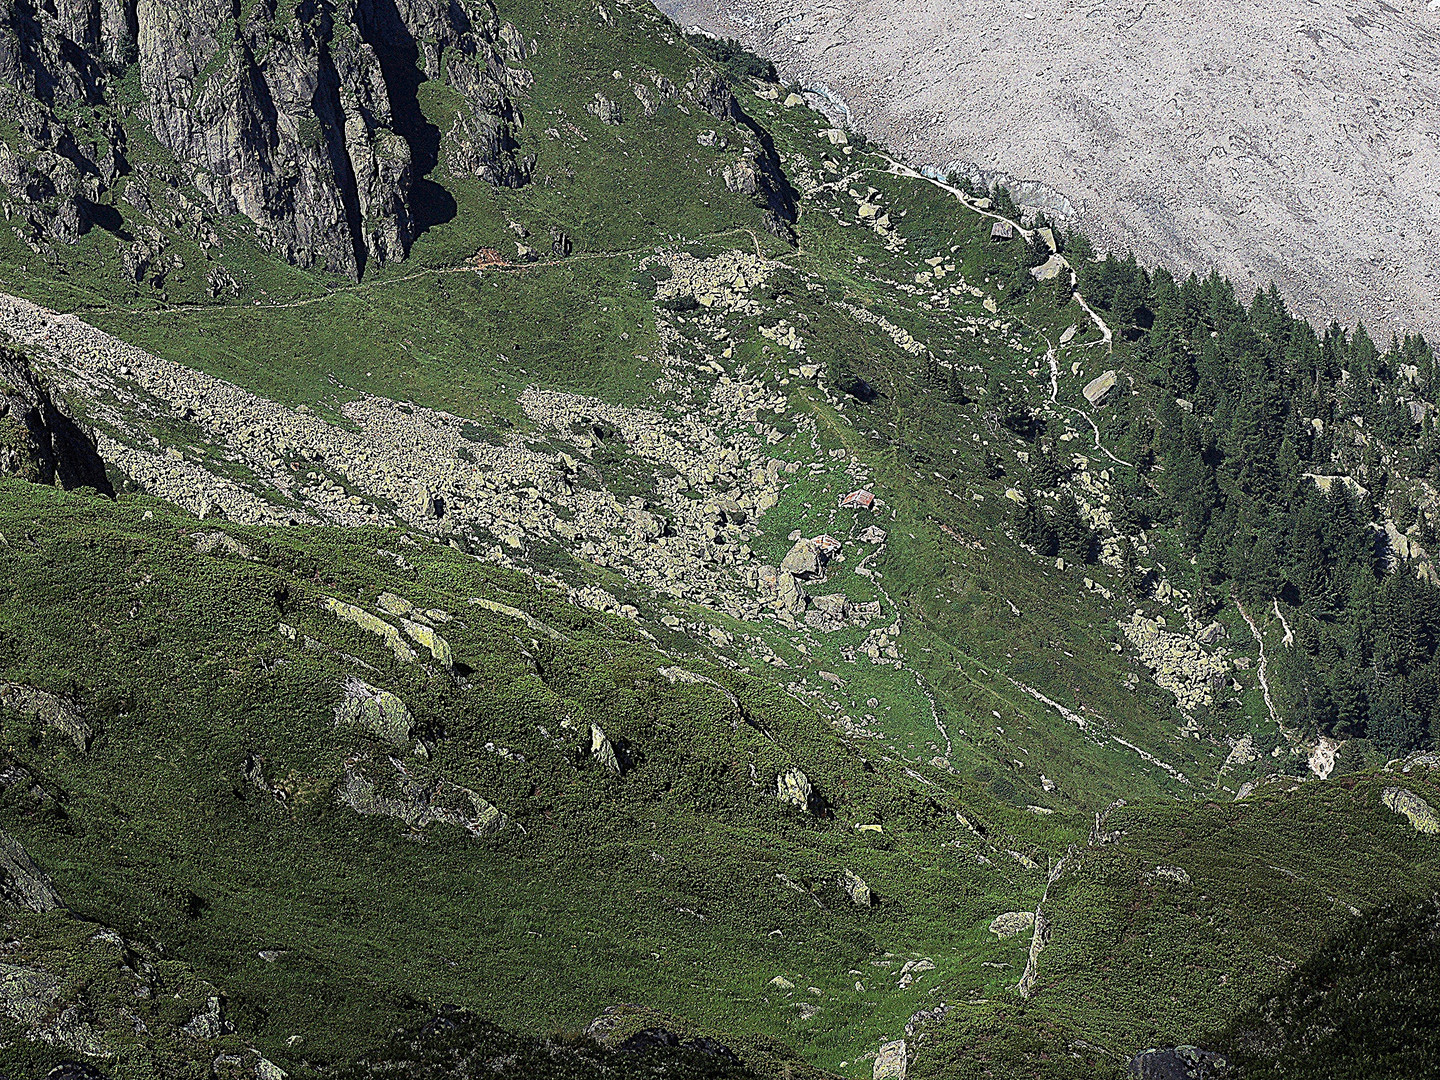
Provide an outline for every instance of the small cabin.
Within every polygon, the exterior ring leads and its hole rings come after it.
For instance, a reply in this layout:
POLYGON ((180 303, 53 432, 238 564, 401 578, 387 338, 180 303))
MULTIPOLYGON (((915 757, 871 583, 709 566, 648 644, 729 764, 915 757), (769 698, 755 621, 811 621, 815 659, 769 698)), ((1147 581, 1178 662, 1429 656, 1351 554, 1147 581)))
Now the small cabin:
POLYGON ((1015 234, 1014 229, 1011 223, 1007 221, 996 221, 992 226, 990 234, 990 238, 992 242, 1007 242, 1013 239, 1015 234))
POLYGON ((839 505, 842 508, 871 510, 875 502, 875 495, 867 490, 861 489, 849 493, 840 498, 839 505))
POLYGON ((810 543, 826 557, 840 551, 843 544, 838 540, 826 534, 822 534, 811 539, 810 543))

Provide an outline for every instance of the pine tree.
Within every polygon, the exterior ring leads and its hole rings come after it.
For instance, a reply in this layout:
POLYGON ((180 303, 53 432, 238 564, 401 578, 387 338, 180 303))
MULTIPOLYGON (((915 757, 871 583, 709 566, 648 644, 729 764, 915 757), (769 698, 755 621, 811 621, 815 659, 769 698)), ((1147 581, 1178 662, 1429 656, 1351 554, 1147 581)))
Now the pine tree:
POLYGON ((1059 499, 1055 520, 1055 530, 1061 555, 1075 562, 1090 563, 1095 561, 1098 545, 1094 530, 1084 519, 1073 495, 1066 491, 1059 499))

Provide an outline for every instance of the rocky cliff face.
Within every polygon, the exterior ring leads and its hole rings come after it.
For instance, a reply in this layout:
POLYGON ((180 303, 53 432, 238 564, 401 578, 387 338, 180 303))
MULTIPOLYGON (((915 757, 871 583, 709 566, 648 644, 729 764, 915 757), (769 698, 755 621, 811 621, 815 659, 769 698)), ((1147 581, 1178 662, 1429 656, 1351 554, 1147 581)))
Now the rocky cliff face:
POLYGON ((45 484, 57 484, 67 489, 85 486, 111 493, 106 469, 89 434, 69 413, 54 402, 46 388, 36 379, 23 355, 0 347, 0 476, 10 476, 45 484))
POLYGON ((125 123, 142 121, 217 213, 248 216, 290 263, 358 277, 368 263, 402 260, 418 231, 444 217, 444 203, 425 176, 439 160, 442 133, 422 116, 415 91, 423 79, 444 79, 466 99, 467 109, 447 137, 457 148, 446 152, 492 183, 518 185, 529 179, 528 162, 518 154, 513 130, 522 121, 510 94, 528 85, 528 73, 506 67, 506 60, 524 60, 528 50, 513 27, 501 25, 489 3, 434 0, 347 0, 338 4, 265 0, 245 8, 225 0, 66 0, 53 8, 35 8, 25 0, 0 0, 0 107, 14 118, 15 134, 0 143, 0 194, 9 194, 8 218, 19 209, 31 246, 73 242, 98 218, 97 201, 127 171, 125 123), (122 106, 121 80, 137 77, 140 103, 133 117, 122 106))

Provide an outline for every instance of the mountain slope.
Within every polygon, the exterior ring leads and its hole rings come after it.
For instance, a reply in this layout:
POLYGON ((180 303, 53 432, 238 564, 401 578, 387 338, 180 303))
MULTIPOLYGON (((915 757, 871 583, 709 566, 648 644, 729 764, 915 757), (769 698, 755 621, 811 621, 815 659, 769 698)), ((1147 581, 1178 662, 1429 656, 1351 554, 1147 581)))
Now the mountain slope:
POLYGON ((833 95, 856 126, 920 163, 1009 180, 1018 197, 1086 231, 1101 246, 1184 275, 1218 268, 1247 294, 1274 281, 1288 300, 1313 321, 1363 322, 1376 332, 1435 332, 1440 280, 1434 233, 1440 77, 1435 42, 1440 10, 1426 3, 1311 4, 1299 12, 1279 5, 1079 6, 1044 0, 1006 9, 930 4, 843 3, 814 8, 771 0, 677 1, 662 5, 678 22, 739 40, 779 64, 784 77, 833 95))
MULTIPOLYGON (((653 8, 556 2, 466 15, 512 25, 516 160, 533 161, 531 183, 511 187, 442 152, 428 176, 456 205, 392 262, 340 281, 316 258, 280 258, 262 224, 216 217, 217 247, 187 232, 208 196, 133 113, 126 138, 155 156, 149 207, 117 202, 120 232, 156 228, 182 264, 136 282, 104 225, 36 252, 0 228, 0 328, 94 441, 116 499, 10 481, 0 488, 5 748, 28 779, 7 789, 3 823, 78 918, 175 958, 217 990, 231 1043, 295 1075, 393 1074, 421 1057, 548 1054, 580 1070, 643 1049, 678 1069, 740 1066, 762 1075, 870 1075, 882 1045, 905 1037, 913 1071, 1094 1076, 1159 1043, 1221 1038, 1358 911, 1435 888, 1430 843, 1388 805, 1435 798, 1423 766, 1382 774, 1387 758, 1429 741, 1429 558, 1434 361, 1419 338, 1382 353, 1360 333, 1317 336, 1269 297, 1243 307, 1220 278, 1182 282, 1090 256, 1084 237, 1021 222, 1009 194, 930 182, 787 96, 753 59, 687 41, 653 8), (1229 877, 1262 859, 1280 870, 1233 897, 1229 877), (1280 536, 1275 570, 1247 553, 1280 536), (1197 928, 1235 917, 1235 942, 1197 928), (1315 550, 1344 572, 1313 575, 1315 550)), ((85 1052, 7 1005, 17 1070, 85 1052)), ((152 1075, 155 1035, 106 1023, 103 1075, 152 1075)), ((435 128, 463 103, 419 56, 414 101, 435 128)))

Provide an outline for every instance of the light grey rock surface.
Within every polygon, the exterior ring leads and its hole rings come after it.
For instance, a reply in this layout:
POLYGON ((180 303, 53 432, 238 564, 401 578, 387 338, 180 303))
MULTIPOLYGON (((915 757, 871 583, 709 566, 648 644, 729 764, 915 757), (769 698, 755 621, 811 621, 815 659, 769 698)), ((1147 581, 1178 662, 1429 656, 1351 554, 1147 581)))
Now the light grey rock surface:
MULTIPOLYGON (((513 131, 519 119, 510 95, 530 86, 530 72, 507 65, 527 58, 529 48, 486 2, 344 0, 316 18, 298 17, 270 0, 235 9, 191 0, 75 0, 39 14, 27 5, 0 3, 0 108, 13 122, 0 147, 0 203, 21 216, 17 236, 39 253, 52 243, 73 244, 91 225, 95 203, 131 172, 126 134, 114 115, 129 63, 138 78, 142 119, 216 216, 245 215, 278 254, 296 264, 358 278, 368 263, 398 262, 427 222, 420 185, 442 153, 454 171, 516 187, 528 180, 533 159, 518 157, 513 131), (449 132, 437 132, 420 111, 411 73, 417 65, 427 79, 445 81, 463 103, 449 132)), ((121 253, 128 274, 140 281, 163 254, 142 238, 121 253)), ((126 184, 125 198, 136 210, 153 211, 146 184, 126 184)), ((209 216, 190 206, 186 218, 210 225, 209 216)), ((210 284, 217 295, 229 287, 219 278, 210 284)))
POLYGON ((1425 0, 1231 4, 1208 0, 1192 4, 1029 0, 996 6, 924 0, 843 0, 816 6, 789 0, 663 0, 662 7, 680 22, 738 39, 776 62, 781 74, 829 97, 831 116, 881 138, 914 163, 957 164, 964 173, 1007 180, 1022 201, 1078 223, 1098 242, 1180 271, 1218 269, 1245 291, 1272 281, 1311 319, 1365 320, 1372 330, 1398 328, 1440 333, 1440 259, 1435 252, 1440 186, 1440 8, 1425 0))

